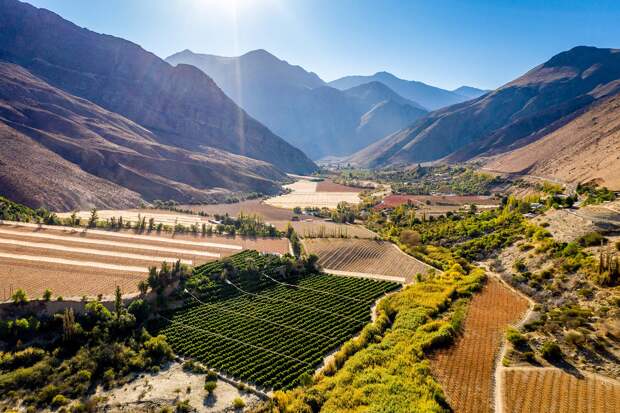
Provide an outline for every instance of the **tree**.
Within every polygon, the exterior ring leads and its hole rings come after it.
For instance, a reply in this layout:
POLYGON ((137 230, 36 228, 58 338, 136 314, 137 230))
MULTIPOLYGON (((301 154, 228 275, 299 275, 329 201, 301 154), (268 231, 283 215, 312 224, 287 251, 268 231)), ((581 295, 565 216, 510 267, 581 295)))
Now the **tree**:
POLYGON ((64 311, 62 320, 63 324, 63 341, 68 342, 74 337, 76 330, 76 325, 74 312, 72 308, 68 308, 64 311))
POLYGON ((146 295, 148 291, 149 285, 148 281, 144 280, 143 280, 138 283, 138 288, 140 292, 141 295, 146 295))
POLYGON ((52 295, 52 291, 50 289, 46 289, 44 292, 42 297, 45 302, 50 301, 52 295))
POLYGON ((121 290, 119 286, 117 286, 115 292, 115 308, 116 316, 117 320, 120 319, 122 308, 122 297, 121 290))
POLYGON ((88 228, 96 227, 96 226, 98 219, 97 209, 95 208, 94 207, 91 211, 91 212, 88 223, 88 228))
POLYGON ((13 302, 15 305, 19 305, 26 304, 28 301, 27 295, 26 295, 25 291, 21 289, 17 289, 11 298, 13 302))

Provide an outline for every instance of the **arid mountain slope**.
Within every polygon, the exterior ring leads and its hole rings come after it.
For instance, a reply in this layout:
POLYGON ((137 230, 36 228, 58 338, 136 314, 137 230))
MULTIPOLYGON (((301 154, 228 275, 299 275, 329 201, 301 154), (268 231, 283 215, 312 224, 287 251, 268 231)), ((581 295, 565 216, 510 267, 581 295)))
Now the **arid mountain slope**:
POLYGON ((18 64, 55 87, 90 101, 108 110, 119 114, 150 130, 155 140, 161 143, 207 154, 211 147, 269 162, 288 172, 307 173, 317 168, 302 152, 288 144, 242 110, 218 88, 210 78, 194 67, 183 65, 173 67, 153 54, 128 41, 111 36, 99 34, 79 27, 46 10, 13 0, 0 0, 0 59, 18 64))
POLYGON ((517 79, 496 90, 476 99, 433 112, 418 120, 410 127, 389 136, 352 156, 350 162, 362 165, 375 166, 415 163, 443 159, 449 161, 463 161, 482 155, 492 155, 512 150, 541 138, 569 121, 599 99, 612 95, 620 89, 620 50, 577 47, 566 52, 561 53, 517 79))
POLYGON ((318 159, 328 155, 349 155, 373 142, 410 124, 427 112, 420 105, 400 96, 382 83, 372 82, 343 91, 328 86, 315 74, 281 60, 264 50, 256 50, 237 57, 225 57, 194 53, 186 49, 165 59, 172 64, 192 64, 213 78, 217 85, 238 104, 280 136, 301 149, 313 159, 318 159), (363 117, 377 105, 388 101, 393 103, 383 106, 382 112, 373 116, 373 128, 365 128, 363 117))
POLYGON ((206 200, 225 190, 274 192, 285 177, 281 171, 268 163, 213 149, 206 149, 199 153, 159 143, 154 133, 119 115, 108 111, 84 99, 75 97, 48 84, 17 65, 0 62, 0 138, 3 142, 0 160, 0 193, 28 205, 60 209, 69 209, 88 206, 107 207, 135 206, 141 198, 151 201, 155 199, 186 201, 206 200))
POLYGON ((587 111, 553 132, 532 143, 489 160, 484 167, 490 170, 514 173, 523 172, 542 177, 550 177, 566 182, 572 183, 594 181, 615 190, 620 190, 620 95, 615 95, 600 102, 587 111))

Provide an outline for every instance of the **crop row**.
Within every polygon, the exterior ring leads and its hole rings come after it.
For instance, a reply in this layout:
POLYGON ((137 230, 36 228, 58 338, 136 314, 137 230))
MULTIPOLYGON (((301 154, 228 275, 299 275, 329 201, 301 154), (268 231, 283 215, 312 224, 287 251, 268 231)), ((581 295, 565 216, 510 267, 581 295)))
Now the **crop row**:
MULTIPOLYGON (((169 324, 162 330, 177 353, 194 358, 213 368, 242 380, 271 388, 289 388, 296 385, 303 373, 312 373, 326 355, 350 338, 370 320, 370 307, 378 297, 399 286, 393 283, 357 278, 339 277, 322 274, 314 274, 291 280, 284 280, 285 284, 280 284, 266 277, 261 277, 258 287, 252 291, 235 289, 228 285, 220 287, 217 294, 211 294, 171 314, 169 324)), ((241 260, 253 255, 246 253, 241 260)), ((211 263, 210 272, 216 267, 211 263)), ((204 265, 200 274, 205 273, 204 265)))

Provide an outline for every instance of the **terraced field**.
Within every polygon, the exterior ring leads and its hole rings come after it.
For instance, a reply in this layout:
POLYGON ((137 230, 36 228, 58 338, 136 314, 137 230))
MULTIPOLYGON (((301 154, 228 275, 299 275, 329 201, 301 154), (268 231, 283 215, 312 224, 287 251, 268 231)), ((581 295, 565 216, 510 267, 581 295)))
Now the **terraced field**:
POLYGON ((508 326, 518 321, 528 308, 528 302, 494 278, 490 278, 482 291, 476 294, 470 303, 463 327, 463 332, 454 345, 436 352, 429 356, 433 373, 443 388, 451 406, 458 413, 481 413, 493 411, 493 379, 495 360, 500 348, 504 332, 508 326))
POLYGON ((197 265, 251 248, 280 253, 288 252, 288 241, 279 239, 255 239, 219 237, 185 236, 137 234, 132 231, 117 232, 100 230, 87 230, 56 226, 39 226, 34 224, 18 223, 8 224, 0 224, 0 285, 0 299, 7 300, 18 287, 24 289, 29 297, 40 297, 46 289, 51 289, 55 296, 72 297, 108 295, 113 293, 117 285, 126 293, 137 292, 138 282, 146 278, 149 266, 158 266, 164 261, 171 263, 180 260, 187 265, 197 265))
POLYGON ((359 191, 353 192, 349 190, 340 192, 329 191, 319 192, 318 188, 318 183, 305 180, 301 180, 289 185, 284 186, 292 191, 286 194, 267 199, 264 203, 280 208, 292 209, 296 207, 301 207, 336 208, 340 202, 346 202, 352 204, 357 204, 361 201, 358 195, 359 191))
MULTIPOLYGON (((290 223, 300 237, 307 238, 353 238, 374 239, 377 235, 361 225, 353 224, 343 224, 317 219, 312 220, 294 221, 290 223)), ((285 230, 289 223, 280 221, 273 224, 280 230, 285 230)))
POLYGON ((503 413, 604 413, 620 411, 620 382, 602 377, 588 374, 580 379, 557 368, 531 368, 508 368, 503 370, 504 394, 503 413))
MULTIPOLYGON (((301 277, 282 279, 276 268, 269 268, 265 257, 248 251, 232 256, 233 263, 238 266, 250 257, 258 267, 267 266, 266 270, 252 278, 228 277, 229 284, 219 282, 200 298, 192 295, 187 298, 189 306, 168 316, 168 323, 163 332, 177 353, 196 358, 209 366, 237 379, 275 389, 288 388, 297 384, 304 373, 312 374, 326 355, 355 334, 370 320, 370 308, 378 297, 398 287, 397 283, 318 274, 301 277)), ((213 262, 196 269, 195 277, 207 277, 222 270, 222 262, 213 262)))
POLYGON ((333 270, 364 274, 372 274, 402 278, 407 282, 411 282, 417 273, 427 273, 432 267, 402 252, 394 245, 388 242, 363 239, 331 239, 317 238, 317 239, 303 239, 304 247, 308 253, 316 254, 319 258, 319 263, 326 271, 333 270))
POLYGON ((267 222, 280 221, 287 221, 291 219, 293 215, 292 211, 288 209, 278 208, 267 204, 260 200, 249 200, 236 203, 224 204, 200 205, 180 205, 179 209, 187 209, 196 212, 202 212, 212 216, 216 214, 221 215, 228 214, 235 217, 242 213, 250 215, 253 214, 260 216, 267 222))

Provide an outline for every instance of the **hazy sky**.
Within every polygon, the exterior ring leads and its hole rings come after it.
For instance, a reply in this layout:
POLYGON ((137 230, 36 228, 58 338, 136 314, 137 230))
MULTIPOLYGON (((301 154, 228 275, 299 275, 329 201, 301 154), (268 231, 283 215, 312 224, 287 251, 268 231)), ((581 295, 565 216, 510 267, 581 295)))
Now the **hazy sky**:
POLYGON ((451 89, 464 84, 484 88, 494 88, 512 79, 557 53, 577 45, 589 45, 601 47, 620 47, 620 1, 571 0, 543 1, 462 0, 458 1, 333 0, 29 0, 31 4, 49 9, 83 27, 129 39, 163 58, 186 48, 196 52, 224 55, 238 55, 254 49, 262 48, 291 63, 300 65, 329 81, 348 74, 369 74, 384 70, 401 77, 451 89))

